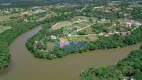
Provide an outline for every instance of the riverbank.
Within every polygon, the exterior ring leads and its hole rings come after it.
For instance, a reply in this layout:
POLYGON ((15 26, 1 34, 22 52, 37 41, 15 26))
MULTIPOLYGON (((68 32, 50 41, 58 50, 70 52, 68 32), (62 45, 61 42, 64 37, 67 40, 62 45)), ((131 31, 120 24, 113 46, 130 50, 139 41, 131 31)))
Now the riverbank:
POLYGON ((62 15, 62 16, 58 16, 50 18, 46 18, 45 20, 38 22, 27 22, 19 20, 19 19, 13 23, 12 28, 0 34, 0 45, 1 43, 0 48, 0 60, 1 58, 0 63, 0 70, 4 69, 4 68, 8 67, 9 62, 10 58, 9 48, 8 47, 13 40, 21 34, 26 32, 35 27, 36 26, 47 23, 52 22, 57 18, 57 21, 61 20, 62 18, 63 20, 63 16, 64 16, 64 19, 68 19, 70 17, 72 16, 68 15, 62 15), (65 17, 69 17, 67 18, 65 17))
POLYGON ((115 65, 106 67, 102 67, 97 69, 93 68, 89 68, 89 70, 88 71, 84 70, 82 72, 80 76, 80 80, 100 80, 98 79, 107 80, 119 80, 123 79, 128 80, 134 79, 135 80, 141 80, 142 78, 142 61, 141 63, 142 55, 142 49, 138 49, 140 50, 136 50, 131 52, 130 53, 127 58, 125 58, 121 60, 115 65))
POLYGON ((8 47, 15 38, 21 34, 24 33, 38 25, 39 24, 28 22, 30 23, 21 23, 21 24, 14 27, 0 34, 0 60, 1 58, 0 63, 0 70, 2 70, 7 67, 8 67, 9 62, 10 58, 10 54, 9 49, 8 47))
POLYGON ((67 45, 62 48, 56 47, 55 46, 54 50, 46 50, 46 46, 48 46, 47 41, 49 40, 51 32, 49 31, 50 29, 50 25, 46 25, 48 26, 45 26, 42 28, 46 27, 46 28, 41 30, 38 34, 34 36, 27 41, 26 45, 30 52, 34 54, 33 55, 37 58, 42 59, 48 59, 52 60, 58 58, 62 58, 67 55, 72 54, 81 53, 89 51, 106 49, 110 49, 114 48, 123 47, 139 43, 142 41, 141 36, 142 38, 142 31, 141 33, 142 28, 141 26, 136 29, 132 31, 130 35, 129 34, 125 36, 124 36, 120 34, 116 34, 105 37, 105 36, 98 39, 99 40, 93 41, 88 41, 87 40, 86 45, 82 44, 79 44, 67 45), (39 42, 39 44, 37 43, 35 42, 39 42), (34 46, 37 45, 39 46, 34 46), (45 37, 46 36, 48 37, 45 37))
POLYGON ((47 78, 50 80, 79 80, 79 75, 82 70, 83 69, 87 69, 90 67, 99 68, 97 67, 105 66, 114 65, 120 60, 126 57, 131 51, 132 50, 137 50, 141 44, 138 44, 121 48, 111 49, 103 50, 99 50, 91 51, 80 54, 72 54, 61 59, 51 60, 40 60, 36 58, 33 57, 33 56, 28 50, 25 45, 27 40, 28 39, 38 32, 39 28, 34 28, 33 30, 23 34, 15 39, 10 45, 11 60, 11 64, 10 64, 8 69, 2 73, 0 73, 0 79, 5 80, 30 80, 28 79, 34 80, 47 79, 47 78))
POLYGON ((10 48, 11 58, 10 64, 8 68, 0 73, 0 79, 5 80, 27 80, 31 79, 32 80, 47 79, 47 78, 50 80, 79 80, 79 75, 82 70, 83 69, 87 69, 90 67, 99 68, 97 67, 105 66, 114 65, 120 60, 126 57, 132 51, 130 50, 135 50, 139 49, 140 44, 133 45, 121 48, 111 49, 103 50, 99 50, 91 51, 80 54, 72 54, 61 59, 51 60, 40 60, 36 58, 33 57, 33 56, 28 50, 25 45, 28 39, 38 32, 39 30, 39 28, 35 28, 30 31, 21 35, 14 40, 10 45, 9 48, 10 48))

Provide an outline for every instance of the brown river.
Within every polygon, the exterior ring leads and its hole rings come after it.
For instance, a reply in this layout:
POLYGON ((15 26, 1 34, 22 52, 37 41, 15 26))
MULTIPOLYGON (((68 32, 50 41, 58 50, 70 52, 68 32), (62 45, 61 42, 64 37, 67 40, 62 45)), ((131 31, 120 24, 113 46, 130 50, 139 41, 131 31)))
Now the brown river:
POLYGON ((122 48, 113 49, 103 50, 99 50, 87 52, 80 54, 75 54, 69 55, 61 59, 51 60, 42 60, 35 58, 34 57, 27 49, 25 45, 27 39, 31 37, 38 32, 41 28, 42 27, 37 27, 26 33, 21 35, 14 40, 9 47, 10 49, 11 57, 11 61, 9 67, 5 70, 0 72, 0 80, 79 80, 79 76, 82 70, 82 69, 86 69, 90 67, 94 67, 97 68, 101 66, 105 66, 112 65, 116 64, 118 61, 124 58, 129 54, 131 50, 135 50, 139 48, 140 44, 137 44, 135 45, 122 48))

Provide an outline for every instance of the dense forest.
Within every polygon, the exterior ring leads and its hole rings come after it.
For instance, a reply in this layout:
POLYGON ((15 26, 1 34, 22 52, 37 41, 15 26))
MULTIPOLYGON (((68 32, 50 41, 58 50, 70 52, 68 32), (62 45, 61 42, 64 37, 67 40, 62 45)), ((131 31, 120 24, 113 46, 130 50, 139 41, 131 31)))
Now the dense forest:
POLYGON ((142 49, 134 51, 133 51, 129 54, 127 58, 123 58, 125 59, 119 61, 117 64, 117 65, 110 66, 106 67, 102 67, 97 69, 91 68, 87 71, 82 71, 81 75, 80 80, 125 80, 123 79, 128 80, 133 79, 137 80, 141 80, 142 78, 142 60, 141 62, 142 58, 142 49))

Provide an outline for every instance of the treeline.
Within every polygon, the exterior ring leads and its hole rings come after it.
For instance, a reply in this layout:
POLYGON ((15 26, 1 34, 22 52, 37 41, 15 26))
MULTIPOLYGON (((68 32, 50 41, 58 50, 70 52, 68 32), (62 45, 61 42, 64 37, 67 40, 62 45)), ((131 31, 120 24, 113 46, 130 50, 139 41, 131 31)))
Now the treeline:
POLYGON ((134 8, 134 9, 131 13, 133 17, 133 19, 140 20, 142 20, 142 13, 141 15, 142 11, 142 8, 134 8))
MULTIPOLYGON (((126 13, 124 9, 121 8, 124 6, 117 6, 119 7, 123 10, 119 11, 114 10, 114 9, 112 6, 111 9, 108 10, 111 12, 105 12, 105 10, 98 9, 94 9, 94 6, 97 6, 95 7, 100 6, 104 6, 105 9, 107 9, 108 5, 105 4, 101 5, 103 4, 99 5, 96 5, 92 4, 94 5, 90 5, 83 11, 85 14, 85 16, 90 17, 95 17, 99 19, 103 19, 102 18, 114 20, 119 19, 123 19, 124 17, 124 13, 126 13), (120 12, 121 12, 121 13, 120 14, 120 12)), ((110 6, 109 5, 109 7, 110 7, 110 6)), ((125 6, 125 8, 126 8, 126 7, 125 6)))
POLYGON ((26 20, 36 20, 40 18, 45 17, 45 16, 47 13, 48 12, 44 12, 40 13, 32 15, 26 15, 28 14, 23 15, 28 19, 26 20))
POLYGON ((87 71, 82 71, 81 75, 80 76, 80 80, 128 80, 132 79, 137 80, 141 80, 142 78, 142 49, 134 51, 133 51, 129 54, 127 58, 123 58, 125 59, 119 61, 117 64, 117 65, 105 67, 102 67, 97 69, 91 68, 87 71))
POLYGON ((28 22, 30 23, 21 22, 20 23, 15 25, 13 28, 6 31, 0 34, 0 70, 1 70, 7 67, 9 63, 10 57, 9 48, 8 47, 13 40, 19 35, 22 33, 26 32, 32 28, 38 25, 38 23, 34 23, 28 22))

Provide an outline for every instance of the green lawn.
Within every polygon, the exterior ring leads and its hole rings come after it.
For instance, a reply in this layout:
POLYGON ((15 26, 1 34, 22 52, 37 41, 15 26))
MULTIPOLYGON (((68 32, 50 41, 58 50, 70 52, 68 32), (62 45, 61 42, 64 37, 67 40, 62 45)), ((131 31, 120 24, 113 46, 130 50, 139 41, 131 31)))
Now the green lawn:
POLYGON ((83 22, 82 22, 74 24, 75 26, 82 27, 82 28, 92 24, 94 23, 87 21, 83 22))
POLYGON ((54 25, 52 27, 53 30, 58 29, 60 29, 62 27, 67 27, 76 26, 81 27, 85 27, 91 24, 92 24, 92 23, 88 21, 90 19, 87 17, 82 16, 78 16, 76 17, 71 19, 71 21, 65 21, 57 23, 54 25), (79 21, 79 19, 83 20, 87 20, 85 21, 77 23, 75 22, 79 21))
POLYGON ((21 15, 18 13, 13 13, 15 14, 3 15, 1 13, 0 20, 1 21, 5 21, 9 19, 11 18, 9 17, 15 17, 21 15))
POLYGON ((98 39, 99 38, 95 35, 90 35, 86 36, 74 36, 69 39, 71 40, 69 41, 74 42, 87 41, 94 41, 98 39))
POLYGON ((138 7, 142 7, 142 5, 140 4, 133 4, 131 5, 128 6, 134 8, 138 7))
POLYGON ((63 21, 65 22, 61 22, 57 23, 54 25, 52 27, 53 30, 58 29, 62 28, 60 27, 65 27, 71 25, 73 23, 69 21, 63 21))

